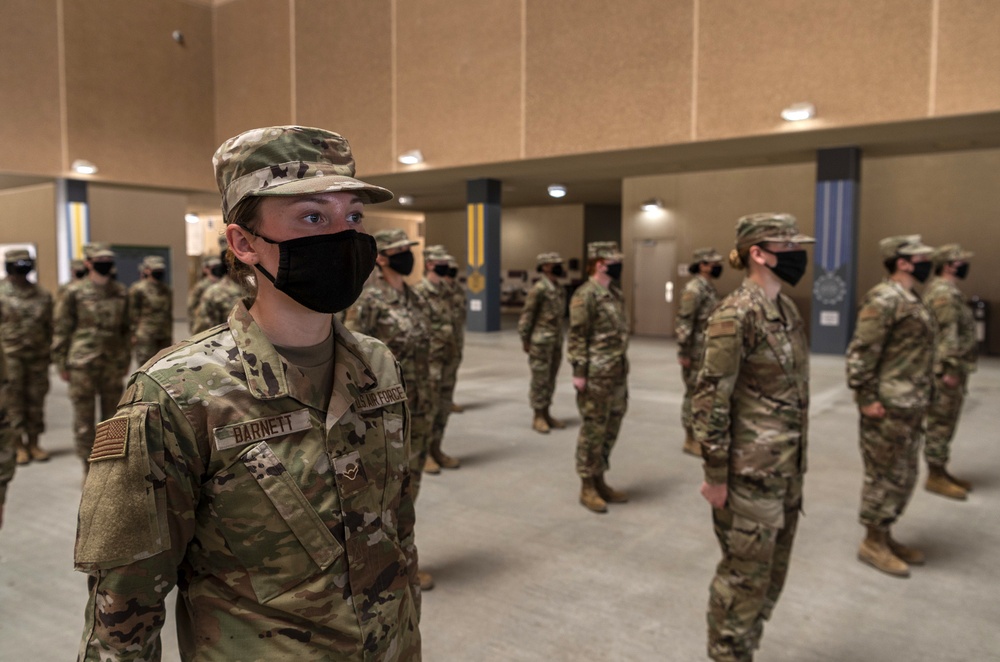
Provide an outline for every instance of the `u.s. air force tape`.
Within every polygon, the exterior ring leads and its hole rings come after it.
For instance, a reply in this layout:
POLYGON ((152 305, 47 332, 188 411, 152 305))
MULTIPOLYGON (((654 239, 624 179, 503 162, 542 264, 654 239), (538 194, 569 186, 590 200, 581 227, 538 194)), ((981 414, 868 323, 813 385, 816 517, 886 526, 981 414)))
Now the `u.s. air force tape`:
POLYGON ((215 445, 218 450, 223 450, 284 435, 312 428, 308 408, 241 422, 213 429, 215 445))
POLYGON ((354 405, 356 411, 364 411, 373 409, 403 401, 407 399, 404 387, 401 385, 391 387, 369 393, 362 393, 356 399, 354 405))

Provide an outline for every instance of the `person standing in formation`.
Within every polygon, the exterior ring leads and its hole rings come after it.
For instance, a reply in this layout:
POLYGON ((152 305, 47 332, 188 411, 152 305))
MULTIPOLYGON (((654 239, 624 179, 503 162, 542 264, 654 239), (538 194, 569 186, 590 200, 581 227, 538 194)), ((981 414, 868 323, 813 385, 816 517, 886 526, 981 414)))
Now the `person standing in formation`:
POLYGON ((702 361, 707 321, 718 301, 717 291, 711 281, 719 278, 722 272, 722 256, 712 248, 701 248, 694 251, 693 258, 688 270, 693 276, 683 291, 676 319, 675 330, 678 348, 678 362, 681 366, 685 390, 682 408, 682 423, 685 433, 684 452, 700 457, 701 450, 694 438, 692 428, 691 397, 702 361))
POLYGON ((911 565, 921 565, 926 561, 923 552, 903 544, 892 538, 891 529, 906 508, 918 476, 920 447, 924 440, 925 420, 932 395, 935 327, 933 317, 914 289, 915 284, 925 282, 930 274, 933 249, 923 244, 919 235, 888 237, 880 241, 880 252, 889 276, 866 293, 859 311, 854 335, 847 349, 847 381, 855 396, 860 415, 860 446, 865 469, 859 521, 867 530, 858 552, 860 561, 892 576, 909 577, 911 565))
POLYGON ((71 280, 59 286, 55 299, 56 303, 61 300, 65 291, 71 286, 87 277, 88 271, 85 261, 81 259, 73 259, 71 262, 71 280))
POLYGON ((562 256, 555 252, 540 253, 536 259, 536 270, 542 275, 527 295, 518 323, 518 331, 524 352, 528 354, 531 377, 529 393, 529 402, 534 412, 532 429, 545 435, 552 429, 565 429, 565 423, 552 417, 549 411, 556 383, 556 378, 562 359, 566 311, 566 293, 558 280, 565 275, 562 256))
MULTIPOLYGON (((411 454, 410 463, 412 494, 415 502, 419 493, 423 469, 428 455, 431 437, 431 426, 434 418, 433 399, 428 375, 430 335, 429 321, 424 310, 425 304, 420 297, 404 280, 413 270, 415 259, 411 248, 419 242, 410 240, 401 228, 376 231, 375 236, 378 253, 375 263, 381 275, 366 287, 352 310, 347 326, 351 330, 371 336, 384 342, 400 365, 407 396, 407 403, 411 416, 411 454)), ((430 590, 434 586, 431 574, 418 569, 421 590, 430 590)))
POLYGON ((802 245, 816 241, 798 231, 795 217, 782 213, 756 213, 737 220, 735 246, 728 258, 733 269, 746 269, 746 276, 739 288, 723 299, 708 319, 703 359, 692 398, 693 430, 704 460, 704 480, 699 491, 712 507, 713 528, 723 554, 709 589, 707 653, 712 660, 728 662, 749 662, 759 645, 765 621, 769 619, 785 583, 802 500, 803 476, 806 470, 809 393, 808 345, 801 316, 790 297, 780 292, 784 283, 794 287, 806 271, 808 256, 802 245))
POLYGON ((197 320, 197 315, 201 300, 206 290, 220 279, 225 272, 221 259, 217 256, 204 256, 201 262, 201 276, 189 291, 186 308, 188 317, 189 329, 194 334, 194 326, 197 320))
POLYGON ((419 602, 410 462, 409 417, 400 367, 381 341, 349 332, 333 316, 356 301, 375 263, 376 245, 363 226, 364 205, 391 200, 391 192, 355 179, 350 146, 341 135, 321 129, 284 125, 251 130, 224 142, 213 157, 234 271, 242 283, 254 268, 260 274, 246 304, 239 300, 225 323, 174 346, 134 373, 116 416, 100 425, 79 515, 74 566, 88 574, 89 599, 79 658, 83 662, 158 659, 166 596, 178 586, 177 632, 182 660, 313 660, 413 662, 420 661, 419 602))
POLYGON ((616 442, 627 406, 628 393, 627 378, 629 367, 627 358, 628 328, 620 282, 623 256, 616 242, 593 242, 588 245, 588 280, 575 291, 570 302, 570 323, 567 342, 567 358, 573 369, 573 385, 577 393, 577 404, 582 420, 576 451, 576 470, 582 481, 580 503, 593 512, 603 513, 607 511, 607 503, 623 503, 628 501, 627 494, 609 486, 603 477, 610 467, 610 454, 616 442))
POLYGON ((951 447, 966 392, 969 375, 976 370, 977 344, 973 314, 958 286, 959 282, 967 277, 972 252, 963 250, 959 244, 948 244, 938 248, 933 257, 936 277, 928 285, 924 298, 935 320, 937 328, 934 369, 934 396, 928 411, 926 440, 924 454, 929 470, 925 488, 932 493, 964 501, 972 487, 971 482, 952 476, 946 468, 951 456, 951 447))
POLYGON ((73 409, 73 430, 76 449, 86 474, 95 432, 95 403, 100 405, 100 421, 112 417, 123 390, 123 382, 128 370, 130 357, 128 296, 125 287, 110 277, 115 265, 115 255, 105 244, 88 244, 83 248, 89 276, 69 287, 56 307, 52 348, 52 358, 62 379, 69 383, 69 393, 73 409))
POLYGON ((141 265, 141 279, 133 284, 129 290, 130 329, 134 355, 137 367, 142 365, 158 352, 171 344, 173 320, 172 311, 173 301, 171 288, 164 282, 166 271, 165 260, 159 256, 146 256, 141 265))
MULTIPOLYGON (((206 288, 198 304, 198 308, 192 328, 192 333, 196 334, 224 323, 235 306, 244 296, 243 287, 234 278, 230 271, 233 264, 228 251, 223 251, 219 264, 212 267, 213 275, 218 274, 218 280, 206 288)), ((246 278, 252 278, 253 274, 247 274, 246 278)))
POLYGON ((44 401, 50 385, 48 375, 53 328, 53 297, 40 286, 28 280, 28 276, 35 268, 35 261, 26 249, 11 249, 4 256, 7 276, 0 284, 0 351, 6 355, 7 379, 0 391, 0 398, 6 405, 10 432, 15 440, 17 464, 27 464, 32 461, 47 461, 50 455, 39 446, 39 437, 45 429, 44 414, 44 401))
POLYGON ((451 258, 442 246, 429 246, 424 251, 425 278, 413 288, 425 300, 430 327, 429 378, 432 395, 435 401, 433 407, 434 413, 429 450, 424 471, 435 475, 443 468, 454 469, 460 466, 459 460, 444 453, 441 447, 445 430, 450 413, 455 384, 449 366, 456 362, 458 350, 454 328, 455 316, 451 294, 444 279, 447 275, 451 258))
POLYGON ((463 357, 466 325, 468 309, 467 294, 465 289, 458 278, 458 262, 452 257, 448 264, 448 271, 444 279, 451 291, 452 305, 454 316, 453 328, 455 333, 457 350, 455 359, 448 367, 449 375, 447 379, 452 383, 451 413, 464 413, 464 407, 454 401, 453 393, 457 380, 457 374, 463 357))

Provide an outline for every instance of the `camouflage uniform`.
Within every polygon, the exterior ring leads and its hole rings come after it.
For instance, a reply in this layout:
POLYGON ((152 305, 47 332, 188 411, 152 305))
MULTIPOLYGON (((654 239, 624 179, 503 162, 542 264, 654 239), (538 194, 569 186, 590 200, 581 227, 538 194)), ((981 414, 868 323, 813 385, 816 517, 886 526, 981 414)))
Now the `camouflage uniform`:
POLYGON ((863 525, 887 529, 899 518, 908 503, 917 477, 920 446, 923 441, 925 417, 932 393, 933 357, 935 326, 930 313, 917 295, 891 279, 886 279, 867 293, 859 310, 856 328, 847 351, 847 379, 860 408, 880 401, 887 412, 883 419, 860 415, 860 443, 865 469, 860 519, 863 525))
MULTIPOLYGON (((977 348, 974 317, 958 286, 943 278, 935 278, 928 286, 924 293, 924 298, 935 320, 937 328, 934 366, 935 384, 933 401, 928 409, 925 457, 928 464, 942 467, 948 464, 950 457, 950 446, 957 424, 967 388, 968 375, 976 370, 977 348), (946 375, 953 375, 958 381, 958 386, 949 386, 941 379, 946 375)), ((956 245, 939 247, 935 261, 966 261, 972 256, 956 245)))
MULTIPOLYGON (((451 392, 447 397, 452 403, 452 411, 460 411, 461 408, 456 409, 453 396, 455 387, 457 383, 457 374, 461 364, 464 350, 465 331, 468 309, 466 290, 453 276, 445 280, 451 293, 451 305, 454 316, 453 329, 455 334, 456 350, 455 359, 445 368, 448 375, 447 381, 451 383, 451 392)), ((457 267, 452 267, 456 263, 452 261, 449 266, 454 269, 457 277, 457 267)))
MULTIPOLYGON (((705 340, 705 330, 709 316, 718 302, 718 296, 715 288, 704 276, 696 275, 687 284, 682 294, 676 319, 675 330, 678 348, 678 358, 690 361, 687 367, 682 366, 682 377, 685 387, 682 409, 682 423, 687 439, 693 440, 691 403, 691 399, 702 360, 705 340)), ((722 257, 711 248, 695 250, 694 263, 721 261, 722 257)))
MULTIPOLYGON (((562 358, 562 349, 565 327, 566 298, 564 289, 543 274, 527 295, 518 323, 518 332, 524 347, 528 348, 529 362, 531 373, 529 400, 531 407, 537 411, 549 408, 551 404, 558 372, 562 358)), ((561 263, 561 258, 556 254, 551 254, 561 263)))
MULTIPOLYGON (((217 278, 208 276, 203 273, 202 277, 193 285, 189 292, 186 309, 189 328, 192 333, 196 332, 194 328, 200 303, 203 296, 207 289, 216 282, 218 282, 217 278)), ((217 257, 211 256, 202 259, 202 269, 212 269, 221 264, 221 260, 217 257)))
MULTIPOLYGON (((137 366, 141 366, 159 351, 169 346, 172 342, 172 292, 170 287, 163 283, 150 277, 135 282, 129 290, 130 331, 134 343, 133 350, 137 366)), ((166 267, 162 258, 148 259, 143 262, 144 267, 153 270, 161 270, 166 267)))
POLYGON ((601 476, 608 470, 611 451, 616 441, 627 406, 627 385, 628 363, 626 355, 628 343, 628 328, 624 310, 624 299, 620 288, 613 282, 606 288, 592 277, 575 291, 570 302, 570 322, 567 341, 567 358, 572 367, 574 377, 586 377, 586 389, 577 392, 577 405, 583 420, 577 442, 576 471, 581 478, 589 479, 601 476))
POLYGON ((218 281, 207 288, 201 299, 192 329, 193 333, 198 333, 225 322, 233 308, 244 296, 244 292, 238 283, 228 276, 224 276, 218 281))
MULTIPOLYGON (((2 519, 2 513, 6 495, 7 487, 14 477, 16 467, 15 456, 15 435, 10 426, 6 411, 6 406, 2 398, 0 400, 0 519, 2 519)), ((0 387, 4 386, 6 379, 6 366, 4 353, 0 351, 0 387)))
POLYGON ((79 660, 158 659, 165 598, 175 584, 179 589, 178 631, 181 659, 391 661, 420 659, 413 502, 408 467, 409 418, 398 366, 383 344, 333 324, 333 392, 327 395, 276 351, 241 303, 225 325, 190 338, 133 375, 116 417, 100 425, 81 505, 75 555, 76 569, 89 573, 89 604, 79 660))
POLYGON ((87 268, 84 260, 75 259, 71 261, 71 268, 72 276, 70 281, 59 286, 57 290, 55 299, 56 303, 61 300, 65 292, 68 288, 86 278, 87 274, 87 268))
POLYGON ((9 423, 16 439, 20 440, 24 436, 35 440, 44 430, 44 401, 49 389, 50 348, 53 330, 53 297, 40 286, 29 282, 16 283, 8 277, 0 285, 0 343, 7 362, 7 381, 0 398, 6 402, 9 423))
POLYGON ((129 365, 129 321, 126 289, 119 283, 111 279, 105 285, 99 285, 87 278, 68 288, 56 307, 52 353, 52 359, 61 373, 69 372, 69 392, 74 412, 74 438, 78 456, 85 461, 94 442, 95 398, 100 400, 101 421, 112 415, 121 396, 123 380, 129 365))

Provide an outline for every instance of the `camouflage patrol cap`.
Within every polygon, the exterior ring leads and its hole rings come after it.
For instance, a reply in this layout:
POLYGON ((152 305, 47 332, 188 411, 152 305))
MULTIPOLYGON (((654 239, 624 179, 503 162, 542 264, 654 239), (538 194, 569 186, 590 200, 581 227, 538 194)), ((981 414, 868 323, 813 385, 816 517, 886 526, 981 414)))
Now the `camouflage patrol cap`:
POLYGON ((166 264, 164 258, 160 256, 151 255, 144 257, 141 265, 142 269, 157 270, 166 270, 166 264))
POLYGON ((958 244, 946 244, 937 248, 933 256, 933 261, 937 264, 945 264, 953 262, 964 262, 968 261, 973 257, 974 253, 965 250, 958 244))
POLYGON ((536 258, 536 266, 541 266, 547 264, 559 264, 564 262, 563 258, 559 254, 558 252, 547 252, 538 254, 536 258))
POLYGON ((84 261, 80 259, 73 259, 71 262, 70 269, 75 272, 76 271, 85 269, 86 265, 84 261))
POLYGON ((711 247, 703 248, 696 249, 693 253, 693 262, 699 263, 702 262, 721 262, 723 258, 715 249, 711 247))
POLYGON ((115 254, 106 243, 95 243, 84 244, 83 249, 84 258, 91 260, 98 258, 114 258, 115 254))
POLYGON ((883 259, 891 259, 897 257, 906 257, 918 255, 930 255, 934 252, 933 248, 922 243, 921 235, 899 235, 885 238, 879 241, 879 247, 880 253, 883 259))
POLYGON ((423 253, 424 261, 427 262, 447 262, 454 259, 443 245, 433 245, 425 248, 423 253))
POLYGON ((212 159, 221 196, 223 212, 228 224, 230 211, 243 199, 249 196, 297 196, 311 193, 353 191, 366 203, 377 203, 393 199, 390 191, 355 179, 355 164, 348 141, 339 134, 322 129, 298 126, 276 126, 249 130, 224 142, 216 151, 212 159))
POLYGON ((33 259, 27 249, 9 249, 4 254, 4 261, 9 263, 10 262, 27 261, 33 259))
POLYGON ((742 249, 765 242, 815 243, 815 238, 800 233, 797 228, 797 220, 792 214, 782 213, 764 212, 747 215, 738 219, 736 226, 736 249, 742 249))
POLYGON ((405 231, 401 229, 394 228, 394 229, 379 230, 373 234, 377 245, 378 252, 389 250, 402 247, 408 247, 420 243, 414 240, 410 240, 405 231))
POLYGON ((201 267, 211 267, 221 263, 221 258, 217 255, 207 255, 202 257, 201 262, 201 267))
POLYGON ((623 255, 619 249, 617 241, 603 241, 601 242, 592 242, 587 244, 588 259, 602 259, 614 261, 623 259, 623 255))

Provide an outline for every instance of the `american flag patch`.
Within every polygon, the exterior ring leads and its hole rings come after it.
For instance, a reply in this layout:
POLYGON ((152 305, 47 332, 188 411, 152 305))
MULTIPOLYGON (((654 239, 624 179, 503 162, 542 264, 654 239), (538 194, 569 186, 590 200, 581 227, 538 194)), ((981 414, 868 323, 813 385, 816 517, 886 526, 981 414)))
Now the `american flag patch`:
POLYGON ((122 458, 126 455, 128 432, 128 417, 115 417, 102 422, 96 427, 94 444, 89 458, 90 462, 122 458))

